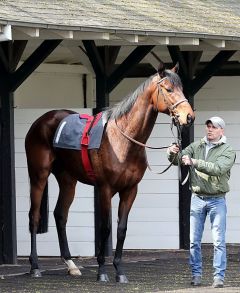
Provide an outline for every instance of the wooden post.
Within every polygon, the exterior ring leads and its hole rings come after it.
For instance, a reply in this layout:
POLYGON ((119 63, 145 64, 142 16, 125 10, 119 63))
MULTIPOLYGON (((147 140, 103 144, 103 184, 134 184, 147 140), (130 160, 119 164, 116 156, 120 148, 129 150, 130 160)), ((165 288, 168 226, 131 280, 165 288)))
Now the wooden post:
POLYGON ((1 209, 0 216, 0 264, 6 263, 9 264, 15 264, 17 260, 16 229, 16 207, 15 184, 15 163, 14 159, 15 155, 14 150, 14 122, 13 99, 13 93, 9 92, 0 92, 0 121, 1 125, 0 132, 0 198, 0 205, 1 209))

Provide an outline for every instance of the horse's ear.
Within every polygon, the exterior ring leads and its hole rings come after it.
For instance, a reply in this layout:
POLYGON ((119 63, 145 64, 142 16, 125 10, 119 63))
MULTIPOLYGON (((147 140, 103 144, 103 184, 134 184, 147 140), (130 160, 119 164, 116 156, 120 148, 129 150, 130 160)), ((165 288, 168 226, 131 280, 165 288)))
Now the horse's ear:
POLYGON ((177 61, 176 65, 170 70, 173 71, 174 73, 178 73, 179 69, 179 64, 177 61))
POLYGON ((165 66, 163 62, 161 61, 158 67, 158 72, 160 76, 162 75, 165 69, 165 66))

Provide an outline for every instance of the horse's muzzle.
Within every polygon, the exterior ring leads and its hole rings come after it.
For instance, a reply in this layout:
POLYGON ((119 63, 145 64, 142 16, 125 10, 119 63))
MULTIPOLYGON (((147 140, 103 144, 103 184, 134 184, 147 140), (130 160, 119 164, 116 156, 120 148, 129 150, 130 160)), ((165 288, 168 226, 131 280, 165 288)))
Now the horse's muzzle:
POLYGON ((189 126, 193 124, 194 120, 194 116, 193 118, 189 113, 187 116, 187 125, 189 125, 189 126))
POLYGON ((188 114, 187 116, 186 123, 182 124, 180 123, 179 119, 179 115, 173 116, 172 119, 174 126, 178 126, 187 127, 192 125, 194 121, 195 117, 191 116, 193 115, 188 114))

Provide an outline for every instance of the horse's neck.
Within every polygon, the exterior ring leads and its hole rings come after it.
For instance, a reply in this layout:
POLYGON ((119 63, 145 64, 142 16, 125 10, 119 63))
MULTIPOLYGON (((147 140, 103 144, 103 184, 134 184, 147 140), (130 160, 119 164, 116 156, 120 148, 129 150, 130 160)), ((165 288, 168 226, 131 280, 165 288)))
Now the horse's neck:
POLYGON ((133 106, 130 112, 125 116, 121 118, 120 124, 122 124, 124 131, 124 132, 129 133, 129 135, 133 138, 145 143, 149 137, 155 124, 158 113, 153 109, 152 105, 151 105, 146 102, 147 98, 145 96, 145 98, 137 100, 136 102, 133 106))

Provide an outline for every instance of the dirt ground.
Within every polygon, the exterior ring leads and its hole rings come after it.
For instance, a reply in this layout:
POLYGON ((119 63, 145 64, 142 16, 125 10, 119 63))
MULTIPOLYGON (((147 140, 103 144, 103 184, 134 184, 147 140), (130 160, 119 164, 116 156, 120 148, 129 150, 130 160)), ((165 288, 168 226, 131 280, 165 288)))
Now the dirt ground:
POLYGON ((81 268, 82 276, 78 277, 72 277, 67 274, 66 266, 62 262, 60 258, 40 258, 41 269, 43 274, 42 278, 32 278, 29 274, 29 264, 27 258, 18 258, 18 265, 0 265, 0 292, 3 293, 17 292, 26 293, 77 292, 109 292, 113 293, 122 292, 142 292, 146 293, 159 292, 240 292, 240 262, 239 257, 240 247, 235 245, 228 246, 228 264, 225 281, 225 287, 222 289, 215 289, 211 287, 213 279, 212 258, 213 251, 212 247, 208 245, 203 245, 203 265, 204 269, 202 286, 197 288, 192 288, 190 284, 191 275, 188 263, 188 251, 182 250, 150 250, 124 251, 123 258, 126 274, 129 280, 129 284, 120 284, 115 282, 115 272, 112 263, 112 257, 107 257, 107 271, 111 282, 102 284, 96 281, 97 271, 97 263, 95 257, 88 258, 84 257, 75 258, 75 263, 81 268))

